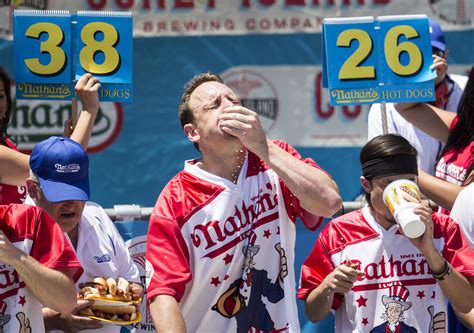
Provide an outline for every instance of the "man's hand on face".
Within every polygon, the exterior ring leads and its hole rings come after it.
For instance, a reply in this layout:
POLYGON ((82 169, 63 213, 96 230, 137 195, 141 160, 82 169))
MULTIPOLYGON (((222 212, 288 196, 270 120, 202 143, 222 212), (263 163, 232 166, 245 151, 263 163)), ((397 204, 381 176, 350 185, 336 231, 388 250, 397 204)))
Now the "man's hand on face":
POLYGON ((262 156, 267 150, 267 145, 266 136, 264 132, 259 119, 257 113, 239 105, 234 105, 236 106, 227 107, 219 117, 219 125, 222 131, 238 138, 245 147, 257 155, 262 156))

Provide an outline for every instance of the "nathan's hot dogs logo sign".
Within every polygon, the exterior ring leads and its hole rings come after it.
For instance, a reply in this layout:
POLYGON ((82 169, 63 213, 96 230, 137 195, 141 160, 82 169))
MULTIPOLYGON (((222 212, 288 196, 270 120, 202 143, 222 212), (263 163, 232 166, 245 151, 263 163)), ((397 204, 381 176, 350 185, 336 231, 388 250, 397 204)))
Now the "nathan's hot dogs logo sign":
MULTIPOLYGON (((14 99, 13 111, 9 125, 8 132, 16 142, 19 148, 22 152, 29 153, 37 143, 53 135, 60 136, 64 134, 64 123, 69 117, 71 113, 71 104, 67 101, 52 101, 44 100, 40 101, 26 100, 18 100, 14 99)), ((123 121, 123 110, 120 103, 101 103, 96 119, 89 144, 88 152, 98 152, 104 150, 114 142, 118 136, 121 130, 123 121)))
POLYGON ((426 15, 406 15, 404 16, 360 17, 346 18, 329 18, 324 20, 322 35, 323 71, 322 86, 329 88, 331 105, 337 105, 370 104, 384 102, 433 101, 435 96, 433 80, 437 74, 430 67, 432 60, 428 19, 426 15))
POLYGON ((71 100, 75 98, 74 89, 75 82, 86 73, 90 73, 100 80, 101 84, 98 94, 101 101, 108 101, 131 102, 133 98, 132 71, 132 17, 130 12, 105 12, 79 11, 75 14, 60 10, 26 10, 22 9, 13 11, 14 39, 14 76, 17 83, 17 99, 71 100))

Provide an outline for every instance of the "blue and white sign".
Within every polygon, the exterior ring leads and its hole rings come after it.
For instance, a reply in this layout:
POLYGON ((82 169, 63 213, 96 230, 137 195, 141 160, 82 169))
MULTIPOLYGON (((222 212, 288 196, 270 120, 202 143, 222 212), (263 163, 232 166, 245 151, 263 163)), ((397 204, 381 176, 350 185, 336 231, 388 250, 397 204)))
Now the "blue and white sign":
POLYGON ((409 15, 407 16, 392 16, 325 19, 323 23, 322 49, 323 53, 323 84, 330 89, 330 100, 332 105, 340 105, 363 104, 384 102, 423 101, 433 101, 435 97, 433 80, 437 75, 430 68, 432 60, 428 18, 424 15, 409 15))
POLYGON ((75 97, 74 92, 74 84, 84 73, 89 72, 101 80, 101 88, 99 92, 100 101, 110 101, 131 102, 133 98, 132 81, 132 17, 130 12, 105 12, 81 11, 76 15, 72 15, 67 11, 14 10, 14 71, 17 84, 17 99, 56 99, 69 100, 75 97))

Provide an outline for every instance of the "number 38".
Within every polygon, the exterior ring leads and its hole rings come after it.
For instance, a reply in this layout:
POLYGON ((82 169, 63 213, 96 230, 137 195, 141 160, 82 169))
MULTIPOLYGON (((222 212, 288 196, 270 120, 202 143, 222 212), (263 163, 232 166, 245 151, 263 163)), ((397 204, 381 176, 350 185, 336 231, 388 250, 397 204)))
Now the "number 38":
MULTIPOLYGON (((79 54, 79 60, 80 64, 85 71, 93 74, 106 75, 116 71, 120 65, 120 55, 114 47, 117 43, 119 39, 119 35, 116 29, 110 24, 103 22, 91 22, 84 26, 80 33, 81 40, 85 45, 81 50, 79 54), (94 57, 97 52, 102 52, 104 55, 104 61, 100 64, 96 63, 94 57), (100 32, 103 34, 103 39, 99 41, 95 39, 96 34, 100 32)), ((51 76, 55 75, 62 71, 66 64, 67 60, 66 54, 60 46, 64 40, 64 32, 58 25, 46 22, 32 24, 25 33, 26 37, 38 39, 42 33, 48 33, 48 38, 40 43, 40 52, 50 54, 50 62, 45 65, 41 64, 38 58, 30 58, 24 60, 27 67, 31 72, 38 75, 51 76)))
MULTIPOLYGON (((400 76, 409 76, 418 72, 421 68, 423 64, 423 57, 421 52, 417 45, 412 42, 406 41, 398 44, 398 38, 403 34, 407 39, 411 39, 419 37, 418 33, 413 27, 406 25, 400 25, 392 28, 387 32, 384 41, 384 53, 387 64, 394 73, 400 76), (399 55, 403 52, 407 52, 409 56, 409 62, 405 65, 401 64, 399 55)), ((340 33, 335 44, 339 47, 350 47, 352 41, 357 40, 360 44, 355 51, 344 63, 340 69, 339 76, 339 80, 368 79, 375 79, 375 70, 374 66, 361 66, 361 63, 369 57, 373 49, 373 41, 366 31, 359 29, 348 29, 340 33)))

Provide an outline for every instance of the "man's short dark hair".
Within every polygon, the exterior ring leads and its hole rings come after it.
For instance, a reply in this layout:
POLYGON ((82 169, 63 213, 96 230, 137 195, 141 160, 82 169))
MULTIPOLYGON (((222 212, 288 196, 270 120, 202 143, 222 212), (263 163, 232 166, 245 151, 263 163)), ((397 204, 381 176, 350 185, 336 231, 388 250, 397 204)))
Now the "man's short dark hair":
MULTIPOLYGON (((178 114, 181 125, 184 129, 185 124, 194 123, 194 117, 189 105, 190 97, 191 95, 197 87, 206 82, 215 82, 224 83, 223 79, 219 76, 210 72, 207 72, 196 75, 185 85, 184 91, 182 95, 178 114)), ((195 148, 200 151, 197 143, 194 143, 195 148)))
POLYGON ((183 126, 189 123, 193 123, 194 119, 192 112, 189 105, 190 96, 194 91, 197 87, 206 82, 210 82, 212 81, 216 82, 223 83, 223 81, 221 77, 215 74, 209 72, 205 72, 197 75, 192 78, 186 85, 184 91, 182 95, 181 100, 179 107, 179 117, 182 128, 183 126))

